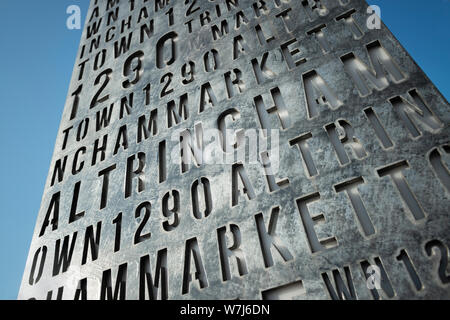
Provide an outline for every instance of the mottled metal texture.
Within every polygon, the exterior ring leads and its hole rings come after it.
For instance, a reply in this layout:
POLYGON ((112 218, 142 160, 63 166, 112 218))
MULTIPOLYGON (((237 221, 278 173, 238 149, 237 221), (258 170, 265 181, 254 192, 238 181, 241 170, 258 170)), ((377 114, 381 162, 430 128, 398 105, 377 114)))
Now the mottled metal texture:
POLYGON ((77 59, 18 299, 126 298, 211 299, 328 299, 332 298, 385 299, 450 299, 448 258, 450 178, 449 104, 384 25, 370 31, 366 21, 373 18, 364 1, 267 0, 261 12, 262 1, 134 1, 133 11, 129 1, 92 1, 77 59), (173 133, 201 124, 204 130, 217 127, 225 111, 227 129, 270 129, 279 130, 279 169, 268 181, 262 164, 204 164, 184 172, 169 154, 180 157, 179 140, 172 140, 173 133), (187 113, 168 119, 170 101, 177 103, 187 93, 187 113), (138 139, 139 118, 148 122, 152 112, 157 126, 138 139), (114 103, 109 126, 96 129, 98 117, 114 103), (94 148, 101 146, 107 133, 107 147, 103 160, 100 152, 94 161, 94 148), (132 31, 131 42, 127 52, 115 52, 132 31), (368 269, 371 265, 379 267, 381 288, 371 290, 376 284, 376 268, 368 269), (120 106, 124 97, 129 98, 133 92, 132 107, 120 106), (233 204, 233 186, 241 189, 233 204), (108 182, 102 169, 111 168, 108 182), (160 160, 164 150, 167 158, 163 167, 160 160), (157 42, 163 43, 158 60, 157 42), (100 23, 97 33, 87 36, 100 23), (240 84, 232 83, 238 73, 240 84), (127 163, 130 170, 127 189, 127 163), (99 37, 98 47, 91 41, 99 37), (155 290, 147 291, 152 282, 155 290))

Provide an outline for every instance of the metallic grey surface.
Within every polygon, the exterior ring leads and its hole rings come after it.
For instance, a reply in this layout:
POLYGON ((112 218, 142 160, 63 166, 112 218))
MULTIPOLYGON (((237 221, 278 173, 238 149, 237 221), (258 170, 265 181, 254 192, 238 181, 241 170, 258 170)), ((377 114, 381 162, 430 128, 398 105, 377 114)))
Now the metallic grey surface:
MULTIPOLYGON (((353 289, 346 295, 362 299, 375 298, 367 286, 364 260, 371 264, 381 261, 393 290, 393 295, 377 290, 383 299, 450 299, 450 271, 448 267, 450 177, 449 104, 383 24, 380 30, 367 30, 367 4, 363 1, 309 1, 311 7, 325 5, 328 13, 321 17, 316 9, 309 21, 301 1, 266 1, 268 12, 256 18, 252 4, 257 1, 240 0, 238 7, 227 10, 226 1, 198 1, 201 8, 193 13, 193 33, 188 33, 185 1, 173 1, 156 13, 154 0, 146 5, 154 22, 154 34, 140 44, 140 26, 151 18, 136 24, 143 1, 136 0, 134 11, 130 12, 128 1, 120 1, 115 38, 106 44, 103 40, 109 28, 105 25, 107 1, 99 1, 99 17, 88 21, 97 5, 92 1, 85 27, 104 17, 98 33, 102 38, 100 46, 89 54, 90 40, 84 31, 45 189, 18 299, 47 299, 49 291, 55 300, 60 287, 61 299, 74 299, 80 280, 87 278, 87 299, 99 299, 106 270, 111 269, 113 294, 119 265, 127 263, 125 299, 139 299, 140 258, 150 254, 150 268, 154 282, 158 251, 167 249, 168 299, 255 299, 268 298, 331 299, 333 295, 327 286, 327 278, 336 290, 337 269, 346 286, 350 276, 353 289), (261 129, 254 98, 261 95, 267 110, 274 104, 269 92, 278 86, 288 115, 281 118, 286 126, 283 130, 277 112, 270 114, 268 122, 271 129, 280 129, 280 167, 274 179, 288 179, 290 183, 270 192, 262 164, 243 164, 255 194, 253 200, 241 195, 237 205, 232 206, 232 164, 191 166, 189 172, 181 173, 180 165, 167 161, 167 180, 159 184, 158 150, 160 141, 166 140, 168 152, 179 154, 179 141, 171 141, 173 133, 202 123, 204 129, 216 128, 220 115, 234 107, 241 115, 236 121, 228 120, 227 127, 235 129, 261 129), (340 57, 352 53, 370 67, 366 45, 379 41, 401 71, 398 82, 387 76, 389 85, 382 90, 372 89, 370 94, 362 96, 340 57), (340 102, 335 107, 317 106, 318 116, 309 118, 303 80, 313 70, 323 79, 340 102), (231 279, 224 282, 218 240, 221 228, 226 227, 227 247, 232 247, 234 238, 229 224, 239 226, 241 262, 245 261, 246 271, 241 277, 234 256, 229 259, 231 279), (420 133, 415 137, 408 129, 396 96, 412 101, 410 90, 415 90, 435 115, 424 115, 430 125, 423 125, 412 112, 407 113, 420 133), (193 182, 205 176, 210 182, 212 208, 209 216, 197 218, 193 213, 191 191, 193 182), (178 33, 175 63, 160 69, 156 65, 156 44, 169 30, 178 33), (186 248, 195 237, 203 268, 203 286, 194 275, 195 263, 191 263, 192 280, 188 292, 183 294, 186 248), (273 266, 266 266, 257 227, 261 212, 267 230, 273 212, 278 249, 271 247, 273 266), (333 123, 339 123, 356 137, 353 146, 363 145, 364 151, 354 152, 348 142, 344 148, 350 162, 341 164, 333 144, 333 123), (146 153, 141 193, 136 178, 132 179, 131 197, 125 197, 126 160, 140 152, 146 153), (77 235, 68 271, 52 275, 57 241, 62 246, 67 235, 72 242, 74 231, 77 235), (189 97, 189 118, 170 129, 167 124, 167 104, 186 93, 189 97), (143 52, 143 71, 137 84, 124 89, 121 84, 134 76, 123 77, 123 66, 126 59, 138 50, 143 52), (179 224, 171 231, 164 230, 163 222, 174 220, 163 215, 163 198, 171 190, 179 191, 179 224), (158 134, 138 143, 136 139, 138 119, 156 109, 158 113, 158 134), (97 260, 92 261, 89 247, 86 264, 82 264, 86 229, 102 221, 97 260), (135 209, 145 201, 151 202, 151 214, 141 233, 152 235, 135 246, 134 237, 143 217, 135 218, 135 209), (111 80, 100 96, 110 94, 107 100, 90 108, 92 98, 100 87, 94 81, 107 67, 112 69, 111 80), (58 227, 53 230, 51 222, 39 238, 52 197, 60 191, 58 227), (36 250, 47 247, 42 276, 31 286, 29 281, 36 250), (228 98, 224 74, 238 68, 241 72, 240 92, 228 98), (217 102, 199 113, 200 87, 210 81, 217 102), (281 45, 294 38, 300 51, 294 60, 307 59, 290 69, 281 45), (108 144, 105 160, 91 165, 94 143, 108 133, 108 144), (100 210, 103 179, 98 172, 115 164, 117 168, 110 174, 107 206, 100 210), (96 113, 113 104, 110 126, 96 132, 96 113), (256 80, 251 60, 256 58, 259 63, 268 51, 266 79, 261 83, 256 80), (134 31, 130 49, 114 60, 114 42, 134 31), (316 170, 303 161, 296 138, 305 134, 316 170), (217 70, 206 73, 203 63, 204 53, 212 49, 218 51, 219 63, 217 70), (336 18, 354 8, 353 18, 362 31, 361 37, 355 38, 350 27, 336 18), (273 29, 274 41, 260 46, 255 30, 256 24, 273 29), (82 218, 69 224, 75 183, 81 181, 76 213, 85 212, 82 218), (63 180, 51 186, 54 164, 68 156, 63 180), (127 124, 129 146, 113 154, 119 129, 127 124), (195 62, 195 81, 183 85, 182 66, 189 61, 195 62), (219 40, 213 41, 211 26, 228 20, 229 33, 219 40), (83 171, 73 176, 72 165, 75 152, 85 146, 83 171), (247 43, 248 48, 233 61, 233 38, 240 34, 247 43), (173 73, 173 92, 161 98, 161 78, 169 72, 173 73), (120 101, 134 92, 133 108, 120 119, 120 101), (116 226, 113 221, 121 211, 122 215, 120 250, 114 253, 116 226), (307 32, 323 24, 327 46, 323 49, 317 39, 307 32), (409 167, 392 176, 380 169, 402 161, 409 167), (77 141, 77 125, 89 117, 89 128, 85 138, 77 141), (95 55, 107 48, 107 60, 101 68, 93 70, 95 55), (73 92, 82 84, 76 117, 71 121, 73 92), (235 15, 242 10, 249 22, 235 29, 235 15), (119 35, 121 21, 132 15, 132 28, 119 35), (199 14, 210 10, 211 22, 200 28, 199 14), (277 14, 289 8, 289 32, 277 14), (151 83, 150 103, 146 105, 143 88, 151 83), (64 130, 72 126, 66 147, 63 151, 64 130), (174 24, 169 27, 167 11, 173 7, 174 24), (340 183, 355 179, 358 185, 351 189, 340 183), (78 65, 87 59, 81 81, 78 65), (215 4, 221 5, 221 18, 215 16, 215 4), (414 193, 414 198, 405 201, 402 194, 414 193), (379 124, 389 136, 380 138, 379 124), (191 46, 190 41, 198 36, 199 42, 191 46), (415 198, 419 207, 412 208, 415 198)), ((345 139, 339 126, 334 142, 345 139)), ((33 279, 38 278, 39 258, 33 279)), ((168 208, 174 207, 171 197, 168 208)))

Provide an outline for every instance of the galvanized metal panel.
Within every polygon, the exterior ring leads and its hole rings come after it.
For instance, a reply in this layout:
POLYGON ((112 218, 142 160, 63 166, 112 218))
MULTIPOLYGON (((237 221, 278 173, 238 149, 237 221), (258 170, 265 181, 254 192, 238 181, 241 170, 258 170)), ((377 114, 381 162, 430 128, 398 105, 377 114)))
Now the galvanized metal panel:
MULTIPOLYGON (((448 246, 449 239, 449 104, 384 25, 379 29, 369 29, 368 19, 375 19, 363 0, 260 1, 92 1, 75 66, 18 299, 100 299, 104 298, 235 299, 424 298, 449 298, 448 246), (212 163, 213 155, 223 148, 215 133, 225 128, 249 134, 247 158, 212 163), (204 136, 203 164, 182 169, 180 133, 200 136, 202 127, 204 136), (271 163, 263 166, 262 150, 253 148, 267 143, 271 163), (109 125, 101 128, 101 118, 112 109, 109 125), (178 113, 180 100, 186 102, 186 113, 178 113), (140 126, 153 118, 147 133, 140 126), (106 143, 105 155, 93 152, 106 143), (131 39, 126 53, 119 49, 131 39)), ((232 152, 234 137, 226 136, 232 152)))

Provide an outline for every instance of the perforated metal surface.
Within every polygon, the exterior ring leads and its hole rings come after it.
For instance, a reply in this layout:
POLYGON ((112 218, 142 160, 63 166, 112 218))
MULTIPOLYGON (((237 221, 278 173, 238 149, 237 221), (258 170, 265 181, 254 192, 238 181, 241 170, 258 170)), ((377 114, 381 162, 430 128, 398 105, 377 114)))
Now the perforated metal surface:
POLYGON ((368 30, 367 19, 373 19, 364 1, 307 0, 229 1, 98 1, 91 3, 43 197, 18 299, 108 299, 113 298, 226 299, 433 298, 450 298, 448 261, 450 176, 449 104, 383 24, 379 29, 368 30), (248 134, 250 149, 269 138, 269 155, 258 149, 253 163, 251 157, 212 164, 212 151, 234 151, 235 131, 248 134), (195 158, 202 154, 203 164, 182 165, 180 147, 203 131, 203 152, 195 151, 195 158), (210 135, 227 129, 234 134, 215 144, 210 135))

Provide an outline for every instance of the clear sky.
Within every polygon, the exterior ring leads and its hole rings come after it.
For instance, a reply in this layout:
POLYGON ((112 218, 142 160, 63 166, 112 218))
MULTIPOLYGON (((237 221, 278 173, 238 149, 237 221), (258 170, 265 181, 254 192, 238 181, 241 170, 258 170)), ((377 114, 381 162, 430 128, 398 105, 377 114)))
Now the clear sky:
MULTIPOLYGON (((66 25, 66 8, 70 5, 79 5, 82 11, 83 21, 87 11, 89 0, 0 0, 0 7, 0 162, 0 299, 16 299, 22 276, 48 171, 72 71, 81 35, 81 30, 67 30, 66 25)), ((424 71, 448 100, 450 96, 450 0, 370 0, 369 3, 380 6, 383 20, 424 71)))

